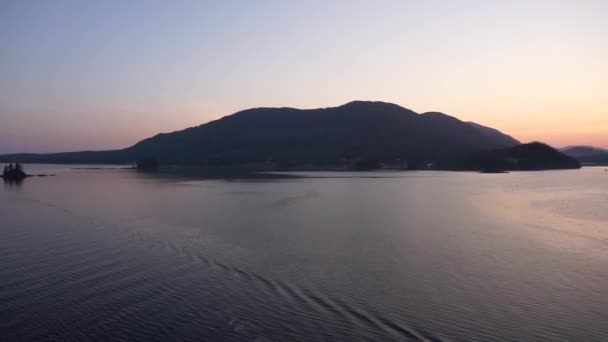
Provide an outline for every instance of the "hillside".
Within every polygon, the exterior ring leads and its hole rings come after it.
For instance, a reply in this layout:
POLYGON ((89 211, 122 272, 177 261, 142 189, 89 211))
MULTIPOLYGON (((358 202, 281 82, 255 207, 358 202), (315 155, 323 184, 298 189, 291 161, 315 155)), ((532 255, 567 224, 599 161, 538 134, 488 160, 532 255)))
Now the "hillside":
POLYGON ((487 170, 514 170, 523 171, 540 170, 563 169, 578 169, 582 166, 578 161, 545 144, 537 142, 522 144, 509 148, 483 152, 474 155, 466 165, 466 169, 487 170))
POLYGON ((608 150, 590 146, 569 146, 560 150, 565 154, 576 159, 580 162, 584 164, 591 165, 608 165, 608 150))

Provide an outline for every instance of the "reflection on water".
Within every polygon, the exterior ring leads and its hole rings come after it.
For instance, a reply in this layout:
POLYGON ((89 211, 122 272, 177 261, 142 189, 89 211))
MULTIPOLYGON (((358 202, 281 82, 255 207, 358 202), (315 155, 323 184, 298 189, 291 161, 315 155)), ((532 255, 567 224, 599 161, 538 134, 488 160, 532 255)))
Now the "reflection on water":
MULTIPOLYGON (((558 248, 580 253, 589 256, 608 258, 608 205, 608 193, 606 189, 606 177, 600 177, 599 169, 588 169, 586 173, 580 174, 590 178, 577 184, 557 183, 562 185, 543 188, 513 187, 512 188, 496 187, 483 193, 476 198, 475 202, 480 209, 496 218, 508 222, 513 226, 520 227, 520 232, 526 234, 531 239, 535 239, 558 248)), ((553 173, 554 179, 555 182, 560 173, 553 173)))
POLYGON ((7 188, 18 187, 23 183, 24 179, 18 179, 14 180, 10 179, 4 179, 3 177, 3 182, 4 188, 7 188))
POLYGON ((468 340, 473 341, 538 339, 556 341, 608 339, 608 295, 606 291, 608 251, 608 176, 600 169, 492 175, 438 172, 304 173, 305 177, 246 180, 199 180, 189 177, 143 175, 125 169, 91 169, 41 165, 28 167, 32 172, 57 174, 56 178, 28 178, 19 186, 5 184, 0 191, 0 329, 7 340, 108 340, 337 341, 468 340))

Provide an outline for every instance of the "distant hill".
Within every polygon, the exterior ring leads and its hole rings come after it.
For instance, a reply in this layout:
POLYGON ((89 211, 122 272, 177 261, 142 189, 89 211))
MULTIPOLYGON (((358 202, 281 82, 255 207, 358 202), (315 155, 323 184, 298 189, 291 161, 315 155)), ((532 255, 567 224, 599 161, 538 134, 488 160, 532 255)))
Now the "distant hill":
POLYGON ((608 150, 600 148, 589 146, 570 146, 560 150, 567 155, 578 160, 580 162, 584 164, 593 165, 608 165, 608 150))
POLYGON ((466 165, 466 169, 493 170, 517 170, 521 171, 528 170, 574 169, 580 168, 581 164, 576 160, 545 144, 537 142, 522 144, 509 148, 483 152, 474 155, 466 165))
POLYGON ((473 123, 464 122, 446 114, 434 112, 420 114, 394 104, 381 102, 354 101, 338 107, 304 110, 292 108, 257 108, 245 110, 202 125, 171 133, 159 134, 122 150, 104 151, 90 151, 49 154, 21 154, 0 156, 0 161, 13 161, 47 163, 130 163, 145 158, 154 158, 164 164, 233 164, 269 161, 296 164, 312 163, 323 164, 347 160, 374 159, 380 161, 400 159, 408 160, 411 166, 424 165, 429 162, 448 163, 475 152, 512 147, 518 144, 517 140, 494 129, 473 123))

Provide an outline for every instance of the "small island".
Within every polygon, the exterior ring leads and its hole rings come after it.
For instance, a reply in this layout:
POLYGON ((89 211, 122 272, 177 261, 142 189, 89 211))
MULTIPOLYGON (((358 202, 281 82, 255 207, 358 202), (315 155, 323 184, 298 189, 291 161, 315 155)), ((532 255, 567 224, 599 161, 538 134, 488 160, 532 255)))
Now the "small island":
POLYGON ((9 164, 5 166, 3 172, 3 176, 4 180, 9 181, 20 181, 29 176, 24 172, 22 167, 21 164, 17 163, 9 163, 9 164))
POLYGON ((21 164, 17 162, 18 163, 10 163, 4 166, 3 172, 0 176, 6 182, 14 182, 19 183, 26 178, 31 177, 44 177, 55 176, 48 174, 37 174, 33 175, 31 174, 27 174, 21 164))

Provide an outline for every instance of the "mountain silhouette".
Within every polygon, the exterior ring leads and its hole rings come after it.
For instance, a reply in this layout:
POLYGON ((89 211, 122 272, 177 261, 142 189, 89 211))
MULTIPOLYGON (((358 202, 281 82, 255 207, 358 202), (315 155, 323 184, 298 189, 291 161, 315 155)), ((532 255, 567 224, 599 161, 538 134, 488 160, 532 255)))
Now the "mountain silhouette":
POLYGON ((430 161, 439 163, 459 159, 473 152, 512 147, 518 144, 517 140, 494 129, 473 123, 464 122, 443 113, 431 112, 420 114, 392 103, 364 101, 353 101, 338 107, 314 109, 276 108, 255 108, 241 111, 201 125, 170 133, 164 133, 145 139, 130 147, 121 150, 72 152, 48 154, 19 154, 0 156, 0 160, 45 163, 129 163, 146 158, 153 158, 164 164, 237 164, 270 161, 276 162, 324 164, 342 160, 373 159, 379 161, 401 159, 409 161, 410 166, 425 165, 430 161))
POLYGON ((561 148, 561 152, 571 157, 576 159, 580 162, 584 164, 593 165, 608 165, 608 150, 596 147, 590 146, 570 146, 562 149, 561 148))

